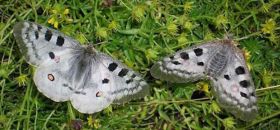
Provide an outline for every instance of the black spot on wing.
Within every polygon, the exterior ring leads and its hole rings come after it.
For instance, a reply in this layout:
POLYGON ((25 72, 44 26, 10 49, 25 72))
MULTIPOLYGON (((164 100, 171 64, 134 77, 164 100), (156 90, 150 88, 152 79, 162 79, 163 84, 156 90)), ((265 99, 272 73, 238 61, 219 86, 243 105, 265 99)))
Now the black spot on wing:
POLYGON ((103 85, 104 84, 105 84, 109 83, 109 79, 105 78, 102 80, 103 85))
POLYGON ((185 60, 188 60, 189 58, 189 57, 188 53, 184 52, 181 52, 180 55, 181 58, 185 60))
POLYGON ((195 48, 197 49, 194 49, 194 52, 196 56, 201 56, 203 53, 203 49, 199 48, 195 48))
POLYGON ((230 80, 230 79, 229 75, 224 75, 224 78, 228 80, 230 80))
POLYGON ((53 52, 49 52, 49 56, 52 60, 53 59, 55 58, 55 54, 53 52))
POLYGON ((61 46, 64 44, 64 37, 60 36, 57 37, 56 45, 61 46))
POLYGON ((136 74, 132 74, 131 78, 135 78, 136 76, 136 74))
POLYGON ((63 83, 62 86, 64 87, 68 87, 69 85, 65 83, 63 83))
POLYGON ((38 31, 41 31, 42 27, 43 26, 37 25, 38 29, 38 31))
POLYGON ((202 66, 204 66, 204 63, 202 62, 198 62, 197 65, 202 66))
POLYGON ((102 94, 102 93, 98 91, 96 94, 96 97, 100 97, 102 94))
POLYGON ((182 64, 180 62, 176 61, 172 61, 173 64, 177 65, 182 64))
POLYGON ((250 84, 251 83, 246 80, 242 80, 244 81, 240 81, 239 83, 242 87, 247 88, 250 84))
POLYGON ((35 38, 38 39, 39 38, 39 34, 38 31, 35 31, 35 38))
POLYGON ((240 92, 240 95, 243 97, 248 99, 248 95, 246 93, 240 92))
POLYGON ((254 97, 255 97, 255 92, 252 92, 250 95, 254 97))
POLYGON ((81 91, 74 91, 75 94, 79 94, 86 95, 86 93, 81 91))
POLYGON ((245 74, 245 71, 244 67, 240 66, 236 68, 235 71, 237 75, 245 74))
POLYGON ((74 91, 75 94, 81 94, 81 92, 79 91, 74 91))
POLYGON ((50 81, 54 81, 55 79, 55 78, 52 74, 48 74, 47 76, 50 81))
POLYGON ((122 77, 126 75, 129 70, 124 68, 122 69, 121 70, 118 74, 118 76, 122 77))
POLYGON ((52 33, 51 30, 47 30, 45 35, 45 39, 46 41, 50 41, 52 37, 52 33))
POLYGON ((172 56, 169 57, 172 61, 174 58, 173 54, 172 56))
POLYGON ((132 79, 128 79, 130 80, 126 80, 126 84, 128 84, 132 82, 134 80, 132 79))
POLYGON ((72 87, 68 86, 68 89, 72 91, 74 90, 72 87))
POLYGON ((109 71, 114 71, 117 67, 118 65, 116 63, 112 62, 113 63, 110 63, 108 67, 109 71))
POLYGON ((129 80, 126 80, 127 85, 128 84, 131 83, 136 76, 136 74, 132 74, 129 80))

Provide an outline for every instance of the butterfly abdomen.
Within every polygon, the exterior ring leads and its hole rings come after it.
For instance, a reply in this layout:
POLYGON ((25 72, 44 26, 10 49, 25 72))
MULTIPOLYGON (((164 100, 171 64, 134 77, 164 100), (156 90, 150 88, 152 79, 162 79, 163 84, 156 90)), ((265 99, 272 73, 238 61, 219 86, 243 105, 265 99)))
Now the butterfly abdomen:
POLYGON ((210 59, 207 64, 206 68, 206 72, 209 76, 214 77, 216 77, 222 74, 222 73, 226 67, 228 62, 229 56, 228 49, 223 47, 224 48, 220 48, 216 53, 213 53, 212 57, 210 59))

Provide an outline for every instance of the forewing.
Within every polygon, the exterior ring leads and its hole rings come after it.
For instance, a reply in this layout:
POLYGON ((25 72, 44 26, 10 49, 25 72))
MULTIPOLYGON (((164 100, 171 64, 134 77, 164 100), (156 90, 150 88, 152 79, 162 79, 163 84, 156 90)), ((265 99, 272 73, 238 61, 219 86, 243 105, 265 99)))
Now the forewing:
POLYGON ((153 77, 163 80, 165 80, 173 82, 183 83, 191 81, 195 81, 206 77, 205 72, 205 66, 210 56, 214 53, 218 46, 218 43, 214 42, 211 42, 190 48, 185 49, 177 52, 173 55, 166 57, 161 61, 158 62, 152 66, 151 70, 150 70, 153 77))
POLYGON ((74 40, 66 36, 59 32, 54 30, 34 23, 28 22, 18 22, 14 27, 14 35, 19 45, 20 50, 25 57, 28 63, 37 67, 36 71, 33 78, 36 85, 39 91, 49 98, 57 102, 61 101, 65 101, 69 100, 72 92, 71 87, 71 83, 72 79, 69 75, 73 72, 72 68, 75 63, 76 56, 80 55, 79 53, 82 49, 78 43, 74 40))
POLYGON ((241 119, 246 121, 254 119, 257 113, 256 99, 255 92, 255 87, 248 69, 243 55, 239 52, 233 52, 233 54, 228 65, 223 73, 223 74, 218 77, 214 78, 212 78, 213 88, 216 97, 220 105, 228 111, 241 119))
POLYGON ((80 93, 74 93, 71 99, 73 106, 81 112, 86 113, 92 113, 100 111, 110 105, 112 102, 117 103, 123 103, 128 101, 132 99, 139 98, 143 97, 149 93, 149 88, 146 82, 136 73, 121 63, 102 53, 97 53, 95 59, 96 63, 92 64, 91 75, 91 81, 87 81, 92 83, 87 85, 80 91, 85 93, 84 94, 80 93))
POLYGON ((46 62, 46 59, 49 59, 50 55, 52 55, 51 52, 59 52, 72 50, 77 48, 81 48, 77 41, 74 40, 62 34, 55 30, 30 22, 18 22, 14 27, 13 32, 14 30, 14 35, 21 51, 22 53, 25 57, 28 63, 33 64, 31 65, 39 66, 41 63, 46 62))

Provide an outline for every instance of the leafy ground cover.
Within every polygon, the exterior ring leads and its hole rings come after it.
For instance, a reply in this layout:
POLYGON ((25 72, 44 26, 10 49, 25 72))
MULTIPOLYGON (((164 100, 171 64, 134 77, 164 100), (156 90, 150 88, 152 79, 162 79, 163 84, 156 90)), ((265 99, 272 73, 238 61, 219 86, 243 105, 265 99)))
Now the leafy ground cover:
POLYGON ((280 113, 280 50, 279 30, 280 18, 280 0, 262 0, 258 1, 250 0, 245 1, 219 0, 214 1, 206 0, 191 1, 187 0, 153 0, 147 1, 125 0, 68 1, 64 0, 50 1, 51 0, 42 1, 29 0, 21 1, 16 0, 8 1, 0 0, 0 78, 0 129, 79 129, 81 126, 86 129, 208 129, 279 129, 280 125, 279 117, 280 113), (151 86, 151 94, 143 99, 133 101, 123 105, 112 105, 101 112, 92 115, 82 114, 73 109, 69 102, 56 103, 48 99, 38 92, 32 78, 33 68, 27 64, 20 53, 12 33, 12 28, 15 23, 22 20, 33 21, 59 30, 85 44, 94 44, 96 49, 120 60, 136 71, 142 74, 151 86), (256 119, 250 122, 241 121, 219 108, 209 89, 211 89, 207 81, 183 84, 174 84, 157 80, 151 77, 149 69, 154 62, 180 49, 206 41, 221 38, 228 33, 232 34, 235 40, 240 42, 240 48, 244 50, 247 60, 257 91, 259 113, 256 119), (204 98, 190 99, 199 91, 205 94, 204 98))

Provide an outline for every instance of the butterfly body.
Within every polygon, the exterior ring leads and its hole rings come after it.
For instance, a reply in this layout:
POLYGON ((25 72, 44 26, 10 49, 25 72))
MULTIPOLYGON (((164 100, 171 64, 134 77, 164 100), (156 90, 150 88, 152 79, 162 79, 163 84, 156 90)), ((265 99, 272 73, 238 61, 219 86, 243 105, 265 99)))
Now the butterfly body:
POLYGON ((213 87, 214 94, 222 107, 232 113, 236 116, 243 120, 250 120, 255 117, 257 112, 255 90, 254 85, 246 64, 242 51, 235 46, 233 41, 229 39, 221 40, 208 42, 201 45, 195 46, 185 49, 181 50, 170 56, 165 58, 161 61, 157 62, 151 69, 151 74, 156 78, 173 82, 177 82, 182 83, 204 79, 210 80, 213 87))
POLYGON ((83 113, 92 113, 100 111, 108 106, 112 103, 123 103, 135 98, 139 98, 148 94, 148 85, 139 75, 118 61, 94 49, 91 45, 85 46, 80 45, 79 42, 57 31, 31 22, 19 22, 14 27, 14 35, 19 45, 20 50, 25 57, 28 63, 36 67, 36 70, 33 79, 39 91, 49 98, 57 102, 70 101, 77 110, 83 113))
POLYGON ((215 77, 221 75, 224 70, 225 69, 227 65, 229 60, 230 60, 230 54, 232 54, 228 50, 232 49, 230 47, 232 46, 224 45, 220 45, 222 46, 216 49, 218 50, 215 50, 215 54, 214 52, 211 57, 210 56, 209 61, 207 61, 206 67, 206 71, 207 75, 212 76, 210 77, 215 77))

